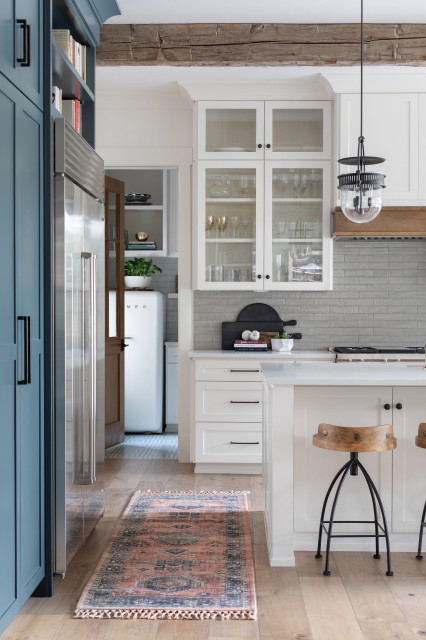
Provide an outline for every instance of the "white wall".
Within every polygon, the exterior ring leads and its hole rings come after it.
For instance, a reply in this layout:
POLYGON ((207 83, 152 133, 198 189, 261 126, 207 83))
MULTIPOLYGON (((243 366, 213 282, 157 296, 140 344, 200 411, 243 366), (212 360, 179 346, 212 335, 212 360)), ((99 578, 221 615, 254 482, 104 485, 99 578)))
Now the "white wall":
POLYGON ((187 463, 190 459, 190 435, 189 388, 187 382, 189 375, 188 351, 193 347, 193 294, 191 288, 191 173, 192 151, 192 103, 181 95, 176 86, 170 85, 167 91, 137 86, 128 91, 114 92, 108 82, 108 69, 103 68, 98 75, 98 89, 96 99, 96 150, 104 160, 106 168, 170 167, 178 170, 179 259, 178 263, 179 285, 179 306, 178 313, 179 335, 179 460, 187 463))

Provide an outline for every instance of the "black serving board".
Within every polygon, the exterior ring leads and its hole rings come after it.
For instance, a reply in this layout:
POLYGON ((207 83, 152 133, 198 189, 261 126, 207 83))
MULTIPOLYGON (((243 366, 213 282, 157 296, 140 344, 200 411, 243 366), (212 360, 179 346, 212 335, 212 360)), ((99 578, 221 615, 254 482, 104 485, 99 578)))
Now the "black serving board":
MULTIPOLYGON (((243 308, 239 314, 235 322, 222 322, 222 350, 233 350, 235 340, 241 339, 242 331, 249 330, 251 331, 256 330, 266 332, 283 332, 283 327, 290 326, 296 326, 297 320, 281 320, 277 311, 267 304, 259 303, 254 303, 243 308)), ((299 339, 303 336, 299 333, 291 334, 292 339, 299 339)))

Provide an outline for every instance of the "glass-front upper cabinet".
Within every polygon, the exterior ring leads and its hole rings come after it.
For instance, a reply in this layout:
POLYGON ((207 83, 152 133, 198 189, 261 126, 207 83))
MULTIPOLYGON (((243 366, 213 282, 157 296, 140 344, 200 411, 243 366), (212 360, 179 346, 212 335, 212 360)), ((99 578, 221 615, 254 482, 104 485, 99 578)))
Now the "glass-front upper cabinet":
POLYGON ((331 101, 201 101, 197 103, 198 135, 197 155, 198 159, 310 159, 331 159, 331 101))
POLYGON ((229 289, 252 290, 256 288, 263 288, 263 196, 264 162, 249 161, 242 163, 231 161, 224 163, 210 161, 198 164, 197 188, 198 192, 197 267, 197 288, 225 290, 229 289))
POLYGON ((265 239, 264 260, 264 268, 265 276, 268 280, 267 288, 272 290, 281 289, 330 289, 330 256, 331 244, 329 228, 330 196, 329 198, 330 171, 329 162, 313 161, 301 161, 297 162, 285 161, 271 161, 265 163, 265 218, 264 235, 265 239))
POLYGON ((198 159, 229 159, 245 157, 247 159, 264 159, 264 101, 201 101, 197 103, 198 133, 198 159))
POLYGON ((265 157, 271 159, 279 159, 304 158, 312 160, 331 159, 331 103, 326 101, 279 101, 277 102, 265 102, 265 157))

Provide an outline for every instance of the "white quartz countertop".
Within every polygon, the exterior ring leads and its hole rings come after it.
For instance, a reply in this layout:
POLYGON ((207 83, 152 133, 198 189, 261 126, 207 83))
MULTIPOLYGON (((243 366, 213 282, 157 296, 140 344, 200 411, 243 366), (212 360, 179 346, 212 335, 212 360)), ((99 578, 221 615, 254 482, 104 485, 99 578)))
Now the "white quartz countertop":
POLYGON ((426 371, 420 363, 410 364, 368 363, 302 362, 291 363, 279 362, 269 362, 260 357, 260 364, 266 383, 280 385, 300 385, 311 386, 316 385, 367 386, 371 385, 378 386, 426 386, 426 371))
POLYGON ((333 363, 335 355, 324 349, 325 350, 293 350, 289 352, 282 352, 270 351, 264 352, 246 351, 240 352, 233 350, 193 350, 189 352, 189 357, 193 359, 218 358, 235 358, 248 360, 252 359, 266 361, 273 360, 290 361, 308 359, 326 359, 333 363))

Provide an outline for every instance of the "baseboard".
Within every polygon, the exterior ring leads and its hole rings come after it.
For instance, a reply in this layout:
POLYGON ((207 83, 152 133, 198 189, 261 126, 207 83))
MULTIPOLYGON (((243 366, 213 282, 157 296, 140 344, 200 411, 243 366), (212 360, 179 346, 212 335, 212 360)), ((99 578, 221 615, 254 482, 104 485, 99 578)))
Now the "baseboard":
POLYGON ((170 424, 166 424, 165 433, 169 434, 170 433, 178 433, 178 424, 176 423, 168 423, 170 424))
POLYGON ((224 474, 230 474, 234 475, 239 474, 257 474, 262 474, 262 463, 243 464, 245 463, 238 464, 224 463, 195 463, 194 473, 224 474))

